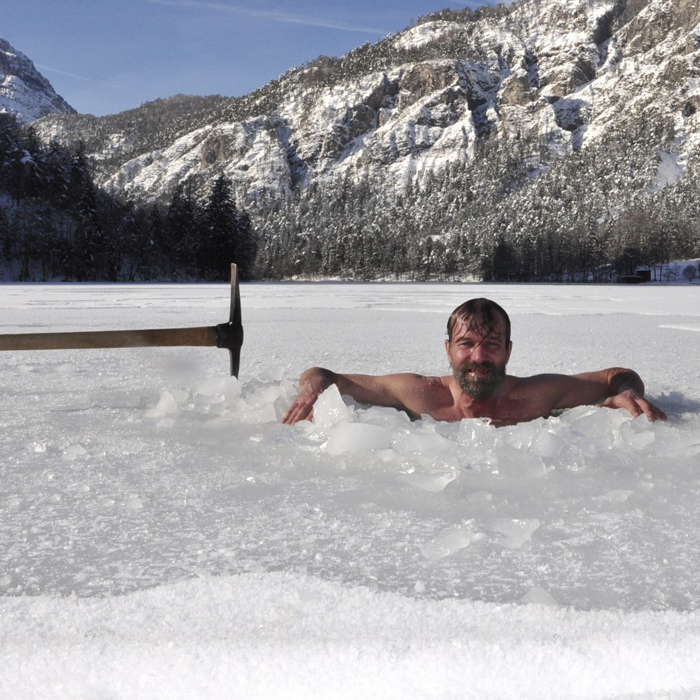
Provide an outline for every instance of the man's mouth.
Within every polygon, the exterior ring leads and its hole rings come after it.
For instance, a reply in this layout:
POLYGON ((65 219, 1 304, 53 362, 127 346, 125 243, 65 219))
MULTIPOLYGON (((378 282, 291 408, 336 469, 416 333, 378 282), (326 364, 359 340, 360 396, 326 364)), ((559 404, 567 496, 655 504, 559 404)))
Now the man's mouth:
POLYGON ((481 364, 479 365, 470 365, 466 367, 466 374, 476 377, 488 376, 494 373, 494 367, 491 365, 481 364))

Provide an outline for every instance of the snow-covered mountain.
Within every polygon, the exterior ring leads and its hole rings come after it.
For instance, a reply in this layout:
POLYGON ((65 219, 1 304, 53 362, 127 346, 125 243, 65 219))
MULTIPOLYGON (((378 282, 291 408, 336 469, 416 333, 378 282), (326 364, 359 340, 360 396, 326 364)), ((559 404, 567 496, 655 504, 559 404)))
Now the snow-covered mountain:
POLYGON ((57 113, 71 114, 76 112, 64 99, 57 94, 47 79, 39 73, 30 59, 15 49, 5 40, 0 37, 0 113, 11 113, 22 123, 29 123, 47 115, 57 113))
POLYGON ((602 141, 637 117, 663 118, 674 132, 667 151, 660 155, 658 188, 682 176, 689 157, 696 151, 698 138, 700 5, 692 0, 527 0, 509 10, 444 12, 422 19, 419 23, 372 46, 364 46, 339 59, 323 57, 295 70, 243 99, 220 100, 209 112, 195 99, 183 109, 183 98, 158 103, 159 119, 150 119, 150 105, 112 118, 52 117, 42 123, 40 132, 67 141, 84 140, 104 171, 104 185, 150 200, 171 192, 176 183, 192 175, 209 180, 224 171, 250 195, 288 193, 300 182, 372 175, 402 182, 455 161, 468 162, 476 157, 480 141, 521 142, 533 173, 548 162, 550 156, 563 157, 602 141))
POLYGON ((700 255, 700 210, 696 202, 700 181, 700 3, 695 0, 524 0, 519 4, 476 10, 443 11, 421 18, 412 26, 373 45, 366 44, 340 58, 319 57, 242 98, 176 96, 107 118, 56 114, 35 123, 39 137, 86 148, 102 185, 137 202, 167 202, 178 184, 188 181, 188 192, 205 196, 219 174, 227 176, 261 236, 257 263, 260 275, 287 276, 302 274, 371 276, 413 274, 512 280, 608 279, 608 271, 633 272, 637 266, 700 255))

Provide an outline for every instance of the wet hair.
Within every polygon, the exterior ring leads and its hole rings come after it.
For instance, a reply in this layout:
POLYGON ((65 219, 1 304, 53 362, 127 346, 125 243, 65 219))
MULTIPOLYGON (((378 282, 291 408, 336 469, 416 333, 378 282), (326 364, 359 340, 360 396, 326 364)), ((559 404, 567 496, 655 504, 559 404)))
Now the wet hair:
POLYGON ((448 341, 452 341, 453 330, 458 322, 468 323, 468 330, 477 330, 486 335, 495 331, 500 320, 504 325, 506 346, 510 343, 511 326, 509 317, 505 310, 494 301, 484 298, 475 298, 465 302, 455 309, 450 316, 447 323, 447 331, 448 341))

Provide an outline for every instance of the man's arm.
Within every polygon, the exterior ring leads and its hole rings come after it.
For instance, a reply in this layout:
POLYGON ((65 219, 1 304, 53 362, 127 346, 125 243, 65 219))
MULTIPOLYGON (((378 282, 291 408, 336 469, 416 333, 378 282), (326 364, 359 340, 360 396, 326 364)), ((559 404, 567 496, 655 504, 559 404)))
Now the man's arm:
POLYGON ((357 374, 340 374, 324 368, 316 367, 306 370, 301 376, 299 382, 299 394, 281 421, 286 424, 292 424, 311 417, 314 405, 319 396, 333 384, 336 384, 341 395, 349 395, 358 402, 390 407, 411 412, 405 403, 420 392, 420 385, 426 378, 416 374, 365 375, 357 374))
POLYGON ((638 374, 630 369, 617 367, 595 372, 581 373, 568 378, 562 385, 563 391, 554 408, 570 408, 581 405, 596 404, 611 408, 626 408, 635 418, 643 413, 651 420, 666 419, 665 413, 644 398, 644 385, 638 374))

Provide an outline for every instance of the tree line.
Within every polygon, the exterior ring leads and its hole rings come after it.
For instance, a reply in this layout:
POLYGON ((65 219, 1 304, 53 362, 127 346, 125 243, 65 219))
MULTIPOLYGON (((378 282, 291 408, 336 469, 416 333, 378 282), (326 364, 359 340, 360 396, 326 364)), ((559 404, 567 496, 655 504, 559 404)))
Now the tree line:
POLYGON ((392 175, 350 173, 331 181, 311 182, 282 199, 273 193, 247 201, 238 184, 220 175, 211 186, 190 180, 180 184, 166 203, 135 203, 120 199, 96 187, 84 149, 39 144, 31 129, 21 129, 9 119, 0 120, 0 245, 7 277, 22 280, 146 280, 227 279, 229 261, 239 262, 243 278, 337 277, 359 279, 463 280, 468 279, 527 282, 613 281, 646 265, 657 271, 669 260, 700 257, 700 162, 691 157, 677 183, 658 185, 659 151, 672 146, 674 133, 668 118, 646 116, 606 134, 600 142, 561 158, 552 157, 546 138, 477 139, 474 155, 408 181, 400 189, 392 175), (237 207, 236 201, 244 202, 247 212, 237 207))
POLYGON ((687 163, 685 175, 672 185, 658 186, 659 145, 673 140, 673 133, 663 118, 654 122, 647 116, 628 131, 612 131, 599 143, 560 159, 548 156, 548 144, 522 138, 509 142, 482 138, 473 159, 453 163, 396 189, 395 182, 348 175, 334 182, 313 183, 280 202, 267 202, 253 214, 262 238, 255 273, 270 279, 295 276, 367 279, 463 280, 526 282, 615 281, 645 265, 658 277, 661 267, 671 260, 700 257, 700 164, 696 156, 687 163))
POLYGON ((228 279, 230 262, 237 262, 243 279, 252 276, 257 247, 257 239, 248 214, 237 207, 229 180, 221 174, 206 196, 196 193, 190 183, 184 182, 176 189, 169 204, 138 204, 115 197, 96 186, 84 148, 66 149, 54 142, 45 147, 40 144, 31 128, 22 128, 10 115, 0 115, 0 249, 7 276, 20 281, 59 279, 81 281, 99 280, 114 281, 199 279, 204 280, 228 279))

